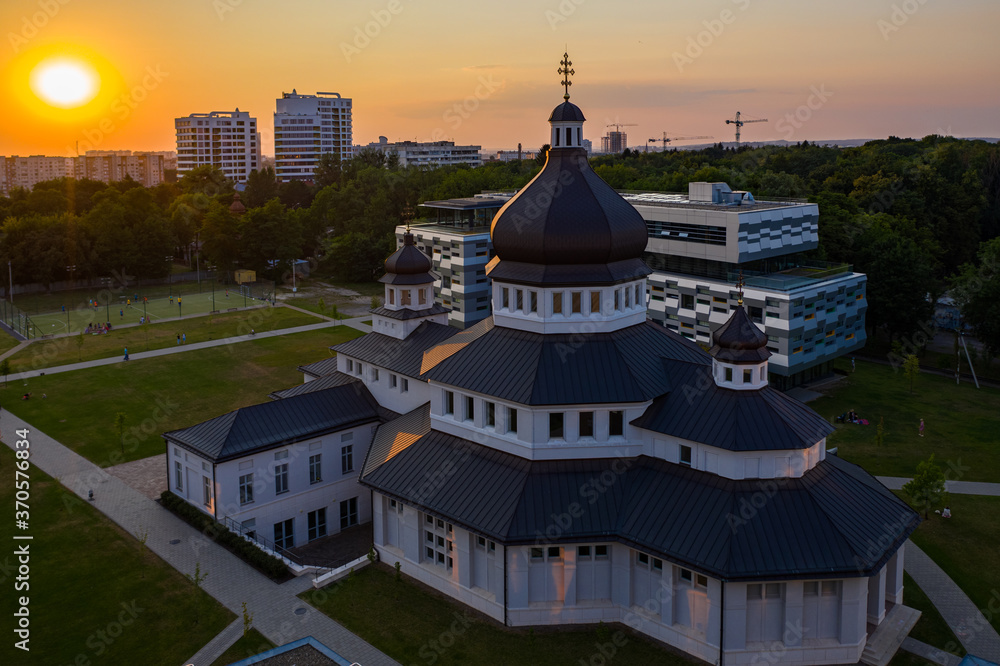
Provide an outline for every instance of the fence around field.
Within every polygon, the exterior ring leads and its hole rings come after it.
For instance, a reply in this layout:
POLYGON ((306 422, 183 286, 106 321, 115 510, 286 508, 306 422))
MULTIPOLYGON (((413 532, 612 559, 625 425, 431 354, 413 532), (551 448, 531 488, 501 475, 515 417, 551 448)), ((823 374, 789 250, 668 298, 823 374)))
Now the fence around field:
POLYGON ((72 304, 29 314, 6 302, 0 308, 0 314, 6 324, 28 338, 97 331, 109 324, 113 327, 194 316, 272 303, 274 295, 274 282, 262 281, 240 285, 224 285, 211 280, 203 280, 199 283, 187 283, 176 285, 160 285, 148 292, 133 288, 105 289, 95 293, 85 292, 76 294, 72 304))

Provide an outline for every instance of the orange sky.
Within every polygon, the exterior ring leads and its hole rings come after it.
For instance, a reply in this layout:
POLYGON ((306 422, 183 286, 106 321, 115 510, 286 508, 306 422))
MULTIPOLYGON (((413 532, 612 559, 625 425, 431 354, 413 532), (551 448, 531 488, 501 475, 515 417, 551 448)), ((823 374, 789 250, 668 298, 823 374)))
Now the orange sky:
POLYGON ((588 117, 584 135, 597 143, 609 123, 637 123, 627 129, 631 146, 660 135, 708 135, 732 141, 732 128, 723 122, 738 111, 767 121, 744 127, 744 141, 775 139, 813 140, 935 134, 1000 137, 1000 40, 995 39, 1000 7, 994 0, 727 0, 699 1, 513 0, 503 3, 472 0, 380 0, 347 3, 324 0, 137 0, 129 3, 104 0, 5 0, 0 7, 0 69, 4 103, 0 105, 0 154, 72 154, 77 140, 84 148, 165 150, 174 148, 173 118, 195 112, 245 110, 260 119, 265 155, 273 152, 270 131, 275 98, 283 91, 335 91, 354 99, 354 143, 364 144, 384 133, 390 140, 448 138, 489 148, 537 147, 547 139, 546 114, 562 99, 556 69, 566 44, 576 72, 571 93, 588 117), (69 51, 93 63, 103 77, 102 94, 81 110, 56 110, 37 99, 26 84, 32 66, 45 56, 69 51))

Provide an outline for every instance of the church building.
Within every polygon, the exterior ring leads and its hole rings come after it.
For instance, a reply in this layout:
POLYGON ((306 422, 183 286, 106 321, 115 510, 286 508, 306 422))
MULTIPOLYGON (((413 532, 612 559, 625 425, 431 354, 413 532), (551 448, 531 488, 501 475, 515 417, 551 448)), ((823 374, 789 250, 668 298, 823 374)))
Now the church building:
POLYGON ((841 664, 862 661, 875 636, 903 614, 903 546, 920 518, 870 474, 826 451, 831 424, 807 407, 768 385, 768 339, 749 317, 739 297, 707 350, 647 318, 647 227, 639 213, 590 168, 583 144, 584 113, 569 100, 568 92, 549 117, 551 145, 543 170, 501 209, 492 222, 492 316, 462 332, 447 325, 447 309, 434 304, 431 262, 408 235, 386 264, 384 304, 373 311, 373 333, 333 347, 337 354, 330 381, 316 380, 317 388, 348 381, 374 398, 349 425, 380 415, 358 475, 381 561, 508 626, 619 623, 710 663, 766 663, 841 664))

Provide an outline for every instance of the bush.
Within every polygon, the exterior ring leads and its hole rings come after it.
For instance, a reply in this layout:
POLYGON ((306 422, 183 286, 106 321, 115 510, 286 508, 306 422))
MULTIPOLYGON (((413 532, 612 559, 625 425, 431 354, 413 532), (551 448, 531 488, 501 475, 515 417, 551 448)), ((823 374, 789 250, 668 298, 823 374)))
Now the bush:
POLYGON ((230 531, 226 527, 168 490, 162 493, 160 499, 163 506, 209 538, 218 543, 270 578, 277 579, 285 577, 288 573, 286 565, 279 559, 263 551, 242 537, 230 531))

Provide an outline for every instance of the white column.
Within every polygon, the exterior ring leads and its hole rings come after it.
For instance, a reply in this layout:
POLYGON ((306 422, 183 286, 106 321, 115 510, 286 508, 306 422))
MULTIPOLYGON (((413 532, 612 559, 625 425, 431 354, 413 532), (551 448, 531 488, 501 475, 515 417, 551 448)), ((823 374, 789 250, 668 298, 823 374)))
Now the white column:
POLYGON ((868 579, 862 577, 845 579, 842 582, 841 613, 841 643, 851 645, 859 643, 866 634, 866 618, 865 607, 867 596, 867 589, 868 579))
POLYGON ((577 595, 577 591, 576 587, 577 583, 576 577, 577 565, 577 550, 575 546, 568 546, 563 549, 564 560, 563 561, 564 566, 563 571, 564 599, 563 603, 564 607, 572 607, 576 605, 577 595))
POLYGON ((630 566, 632 554, 628 547, 618 544, 611 544, 612 568, 612 585, 611 594, 613 603, 619 607, 628 608, 631 603, 631 585, 630 566))
POLYGON ((804 586, 802 581, 788 581, 785 585, 785 629, 782 638, 785 646, 801 646, 804 631, 803 624, 803 598, 804 586))
POLYGON ((904 544, 892 557, 887 565, 886 590, 886 599, 895 604, 903 604, 903 596, 904 580, 903 576, 904 568, 904 544))
POLYGON ((454 527, 455 558, 458 571, 458 581, 461 586, 467 589, 472 587, 472 565, 473 535, 465 530, 454 527))
POLYGON ((880 624, 885 615, 886 585, 886 567, 884 566, 879 572, 868 579, 867 622, 873 624, 880 624))
POLYGON ((746 646, 747 607, 746 598, 746 583, 727 583, 725 587, 724 632, 724 649, 729 650, 743 650, 746 646))

